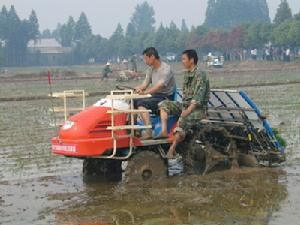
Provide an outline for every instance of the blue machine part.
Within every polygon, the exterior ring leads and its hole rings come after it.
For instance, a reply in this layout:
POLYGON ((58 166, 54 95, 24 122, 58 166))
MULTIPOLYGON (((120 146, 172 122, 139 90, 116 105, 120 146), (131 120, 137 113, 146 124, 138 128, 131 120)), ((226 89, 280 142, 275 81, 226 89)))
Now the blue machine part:
MULTIPOLYGON (((263 125, 266 131, 270 138, 272 138, 277 149, 283 154, 285 150, 283 146, 281 146, 281 145, 276 138, 274 133, 268 121, 269 120, 264 120, 263 123, 263 125)), ((245 92, 241 91, 239 93, 248 104, 254 109, 256 113, 259 117, 262 116, 262 113, 260 109, 245 92)))
MULTIPOLYGON (((154 136, 158 136, 161 132, 161 120, 159 116, 156 116, 152 118, 152 122, 153 126, 154 136)), ((175 124, 177 121, 177 120, 174 116, 170 116, 168 122, 168 133, 170 133, 172 128, 175 124)))
MULTIPOLYGON (((154 137, 160 135, 161 131, 161 121, 160 116, 156 115, 151 115, 152 126, 153 130, 153 135, 154 137)), ((175 87, 174 94, 174 99, 172 100, 180 102, 182 101, 182 93, 180 89, 176 88, 175 87)), ((170 116, 168 122, 168 132, 169 134, 172 128, 175 124, 177 121, 179 119, 173 116, 170 116)), ((138 120, 137 123, 137 125, 144 125, 143 121, 138 120)))
MULTIPOLYGON (((153 131, 153 135, 154 137, 160 135, 161 131, 161 121, 160 116, 152 115, 151 118, 153 131)), ((173 116, 170 116, 168 122, 168 132, 169 134, 172 128, 175 124, 177 122, 177 118, 173 116)), ((143 125, 144 125, 143 121, 139 120, 138 120, 137 124, 142 126, 143 125)))

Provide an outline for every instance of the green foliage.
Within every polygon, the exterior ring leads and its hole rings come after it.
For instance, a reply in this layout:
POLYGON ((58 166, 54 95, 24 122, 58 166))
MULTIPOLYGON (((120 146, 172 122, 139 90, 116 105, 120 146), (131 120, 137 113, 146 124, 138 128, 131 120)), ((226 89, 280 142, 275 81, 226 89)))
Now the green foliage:
POLYGON ((172 21, 169 26, 166 30, 165 39, 166 44, 165 45, 166 51, 173 52, 177 52, 179 48, 178 47, 178 42, 180 35, 180 31, 177 27, 175 23, 172 21))
POLYGON ((110 52, 108 46, 108 40, 104 38, 103 38, 99 35, 91 35, 83 41, 78 43, 74 49, 72 54, 71 63, 76 64, 81 64, 85 63, 89 60, 87 59, 93 58, 97 60, 98 61, 105 61, 109 58, 109 54, 110 52))
POLYGON ((60 30, 62 26, 59 22, 56 27, 56 30, 55 28, 51 34, 51 38, 55 38, 56 40, 60 42, 61 40, 60 34, 60 30))
POLYGON ((275 25, 279 25, 287 20, 291 20, 293 18, 291 8, 290 8, 288 3, 287 0, 282 0, 277 10, 274 20, 275 25))
POLYGON ((131 19, 131 23, 138 34, 143 33, 147 33, 154 32, 155 28, 154 27, 155 21, 155 17, 154 19, 155 12, 153 8, 146 2, 141 3, 143 4, 138 4, 135 9, 135 11, 132 16, 131 19))
POLYGON ((4 56, 6 65, 24 65, 26 61, 27 45, 30 40, 36 40, 39 35, 39 26, 37 17, 35 12, 33 10, 31 13, 28 20, 27 19, 21 20, 17 14, 16 10, 12 5, 8 12, 7 8, 3 6, 0 15, 0 37, 5 43, 4 56))
POLYGON ((244 47, 249 48, 261 48, 267 43, 271 40, 273 29, 273 28, 272 24, 268 23, 253 23, 248 26, 246 30, 246 33, 244 41, 244 47))
POLYGON ((4 65, 4 49, 0 43, 0 67, 4 65))
POLYGON ((270 22, 269 15, 269 11, 268 6, 266 0, 209 0, 207 9, 206 16, 205 25, 209 27, 218 28, 231 28, 245 23, 260 22, 270 22))
POLYGON ((59 40, 62 45, 62 46, 67 47, 71 47, 73 42, 75 41, 75 30, 76 24, 73 18, 74 17, 69 17, 67 24, 62 25, 59 31, 60 39, 61 40, 59 40))
POLYGON ((78 21, 75 26, 75 30, 74 39, 77 41, 82 41, 86 39, 87 38, 92 35, 92 30, 87 18, 86 14, 83 11, 80 16, 78 21))
POLYGON ((293 47, 297 47, 300 46, 300 21, 293 21, 292 23, 291 21, 290 29, 287 36, 288 36, 289 44, 289 45, 293 47))
POLYGON ((121 25, 122 24, 118 24, 116 29, 112 36, 110 37, 109 44, 109 48, 111 51, 110 55, 113 56, 118 56, 122 57, 127 53, 125 53, 126 51, 124 31, 121 25))
POLYGON ((293 47, 295 48, 300 46, 300 21, 294 20, 288 20, 282 23, 274 29, 273 36, 274 42, 276 45, 288 47, 288 46, 293 47))
POLYGON ((48 29, 47 29, 43 30, 43 32, 41 34, 41 38, 46 38, 44 39, 52 38, 53 37, 51 31, 48 29))
POLYGON ((290 32, 292 25, 292 21, 285 21, 275 28, 273 34, 272 34, 274 42, 275 45, 282 46, 289 46, 291 43, 289 38, 287 34, 290 32))
POLYGON ((294 19, 300 21, 300 12, 294 15, 294 19))
POLYGON ((285 147, 287 146, 287 142, 286 141, 281 135, 278 129, 274 128, 272 129, 275 136, 275 137, 280 144, 281 146, 285 147))
POLYGON ((28 21, 29 25, 29 36, 31 40, 36 40, 40 35, 39 28, 39 24, 37 16, 35 11, 33 9, 31 13, 28 21))
POLYGON ((9 24, 8 23, 8 12, 5 6, 3 6, 1 11, 0 14, 0 39, 4 40, 5 39, 7 38, 8 28, 9 24))

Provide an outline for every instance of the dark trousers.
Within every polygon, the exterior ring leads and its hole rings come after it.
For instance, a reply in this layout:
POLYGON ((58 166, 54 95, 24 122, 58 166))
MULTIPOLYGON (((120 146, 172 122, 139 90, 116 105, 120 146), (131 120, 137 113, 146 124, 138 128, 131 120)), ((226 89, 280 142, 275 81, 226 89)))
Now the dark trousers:
POLYGON ((152 114, 159 114, 159 109, 158 104, 163 101, 166 100, 172 100, 173 96, 169 96, 165 94, 152 94, 152 97, 143 99, 139 99, 134 101, 134 108, 143 107, 152 111, 152 114))

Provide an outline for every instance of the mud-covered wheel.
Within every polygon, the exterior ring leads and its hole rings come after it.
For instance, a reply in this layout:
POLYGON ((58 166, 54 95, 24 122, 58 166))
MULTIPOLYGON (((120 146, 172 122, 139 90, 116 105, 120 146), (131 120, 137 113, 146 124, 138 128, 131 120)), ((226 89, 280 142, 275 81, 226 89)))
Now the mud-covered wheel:
POLYGON ((126 167, 125 174, 125 182, 127 183, 150 182, 159 180, 167 177, 167 167, 164 161, 159 154, 151 151, 141 151, 133 156, 128 162, 127 169, 126 167))
POLYGON ((83 176, 85 180, 94 179, 96 179, 102 181, 120 181, 122 178, 122 172, 121 161, 117 160, 112 160, 96 159, 90 158, 88 159, 84 159, 83 164, 83 176))
POLYGON ((182 155, 184 170, 185 173, 190 175, 191 174, 202 174, 205 168, 205 146, 202 144, 198 143, 199 141, 198 137, 196 134, 192 136, 189 136, 185 141, 178 145, 177 149, 176 150, 178 153, 182 155))
POLYGON ((247 154, 243 154, 241 153, 238 158, 238 162, 240 166, 249 167, 257 167, 259 166, 259 162, 258 161, 254 155, 247 154))

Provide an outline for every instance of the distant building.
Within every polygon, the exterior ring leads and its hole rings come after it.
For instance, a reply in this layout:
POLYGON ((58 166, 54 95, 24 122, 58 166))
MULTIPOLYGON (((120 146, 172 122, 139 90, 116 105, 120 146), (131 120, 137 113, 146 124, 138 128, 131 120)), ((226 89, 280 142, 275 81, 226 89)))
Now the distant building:
POLYGON ((49 39, 39 39, 35 41, 30 41, 27 46, 28 52, 28 64, 30 65, 51 66, 63 65, 67 63, 70 54, 72 50, 72 48, 66 47, 64 47, 53 38, 49 39))

